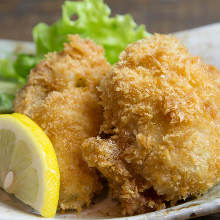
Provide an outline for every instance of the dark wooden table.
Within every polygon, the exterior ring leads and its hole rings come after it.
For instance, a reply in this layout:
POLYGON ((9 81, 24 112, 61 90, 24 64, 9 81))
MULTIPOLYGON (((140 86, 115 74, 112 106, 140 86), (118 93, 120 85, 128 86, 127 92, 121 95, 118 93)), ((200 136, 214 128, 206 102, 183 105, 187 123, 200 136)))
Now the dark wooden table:
MULTIPOLYGON (((141 23, 146 24, 148 31, 153 32, 168 33, 204 25, 220 21, 220 0, 106 0, 106 1, 112 9, 113 14, 120 13, 131 13, 139 24, 141 23)), ((63 0, 0 0, 0 38, 14 39, 19 40, 31 40, 32 38, 31 31, 34 25, 41 21, 51 24, 60 16, 61 10, 60 6, 63 2, 63 0)))
MULTIPOLYGON (((133 15, 138 24, 146 24, 148 32, 153 32, 168 33, 196 27, 216 22, 220 22, 220 0, 105 0, 112 9, 112 14, 125 13, 129 13, 133 15)), ((60 7, 64 0, 0 0, 0 38, 20 40, 32 40, 32 33, 31 33, 33 26, 42 21, 50 24, 60 17, 61 11, 60 7)), ((197 218, 197 220, 205 220, 203 219, 215 220, 220 219, 220 215, 204 216, 206 217, 197 218)))

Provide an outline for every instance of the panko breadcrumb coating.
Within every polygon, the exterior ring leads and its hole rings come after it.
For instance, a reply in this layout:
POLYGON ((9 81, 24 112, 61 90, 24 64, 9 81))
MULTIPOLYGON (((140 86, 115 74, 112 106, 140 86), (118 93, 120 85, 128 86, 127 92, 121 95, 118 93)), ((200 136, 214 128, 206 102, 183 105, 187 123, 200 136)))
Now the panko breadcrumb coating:
POLYGON ((104 120, 99 137, 87 139, 82 145, 83 157, 88 163, 90 167, 96 167, 108 180, 113 196, 121 202, 124 215, 131 215, 160 209, 170 205, 174 205, 178 200, 187 198, 191 196, 199 196, 218 183, 220 179, 220 73, 212 66, 204 64, 199 57, 195 57, 189 54, 188 50, 173 36, 156 34, 130 45, 121 55, 119 62, 113 67, 113 71, 103 80, 99 89, 101 93, 102 105, 104 109, 104 120))
POLYGON ((105 59, 103 49, 99 46, 95 45, 92 41, 80 39, 78 35, 69 37, 70 43, 66 44, 64 50, 58 53, 49 53, 44 60, 39 63, 36 68, 32 70, 25 88, 20 91, 15 100, 15 111, 26 115, 33 119, 46 133, 49 137, 55 149, 58 160, 61 176, 61 182, 59 206, 60 209, 75 209, 79 210, 85 205, 89 205, 94 194, 99 192, 102 187, 98 177, 94 170, 90 170, 87 165, 82 159, 81 155, 80 146, 84 139, 90 137, 97 135, 103 118, 101 107, 97 104, 99 100, 96 88, 105 74, 110 70, 110 66, 105 59))

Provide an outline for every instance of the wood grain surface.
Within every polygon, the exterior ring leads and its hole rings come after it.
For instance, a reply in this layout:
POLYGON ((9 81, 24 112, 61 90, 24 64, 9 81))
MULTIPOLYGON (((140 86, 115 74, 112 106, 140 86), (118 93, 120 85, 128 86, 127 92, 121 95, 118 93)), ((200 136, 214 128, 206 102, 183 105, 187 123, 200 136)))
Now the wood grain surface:
MULTIPOLYGON (((140 24, 142 23, 146 25, 149 32, 169 33, 182 30, 200 26, 217 22, 220 22, 220 0, 104 0, 112 8, 112 14, 121 14, 128 13, 132 14, 136 21, 140 24)), ((0 38, 20 40, 32 40, 32 30, 33 26, 40 22, 44 22, 51 24, 59 18, 61 14, 61 4, 65 1, 61 0, 0 0, 0 38)), ((220 219, 220 214, 219 214, 197 218, 197 220, 203 220, 207 219, 214 220, 220 219)))
MULTIPOLYGON (((220 0, 104 0, 112 9, 112 14, 127 13, 131 13, 139 24, 146 24, 148 31, 153 32, 168 33, 191 28, 220 21, 220 0)), ((31 33, 33 26, 42 21, 50 24, 60 17, 61 11, 60 5, 65 1, 61 0, 0 0, 0 38, 22 40, 32 40, 32 33, 31 33)))

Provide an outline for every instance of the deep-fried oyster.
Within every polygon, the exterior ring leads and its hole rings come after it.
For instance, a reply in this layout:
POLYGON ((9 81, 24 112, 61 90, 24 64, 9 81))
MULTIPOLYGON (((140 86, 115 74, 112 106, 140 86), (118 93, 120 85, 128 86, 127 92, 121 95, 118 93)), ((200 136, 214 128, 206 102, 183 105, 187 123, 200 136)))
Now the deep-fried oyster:
POLYGON ((104 110, 104 121, 100 131, 100 137, 87 139, 82 146, 83 156, 88 163, 90 167, 96 167, 107 179, 114 197, 120 200, 124 213, 130 215, 165 208, 168 201, 172 206, 180 199, 185 199, 190 196, 198 196, 217 184, 220 179, 220 73, 212 66, 204 64, 199 57, 195 57, 189 54, 187 49, 174 37, 167 35, 161 35, 157 34, 130 45, 121 55, 119 62, 113 67, 113 71, 102 81, 100 88, 102 103, 104 110))
POLYGON ((93 195, 101 190, 101 185, 98 177, 94 171, 90 170, 81 157, 80 145, 85 138, 97 135, 102 121, 102 111, 98 103, 98 98, 96 88, 99 84, 103 76, 110 70, 110 66, 105 59, 103 49, 89 40, 82 40, 78 35, 70 37, 70 43, 65 45, 64 51, 57 53, 49 53, 44 60, 39 63, 36 68, 32 70, 25 88, 17 95, 15 103, 15 112, 23 113, 31 118, 46 132, 53 144, 57 156, 61 174, 61 184, 59 206, 62 209, 76 209, 80 210, 82 206, 89 204, 93 195))

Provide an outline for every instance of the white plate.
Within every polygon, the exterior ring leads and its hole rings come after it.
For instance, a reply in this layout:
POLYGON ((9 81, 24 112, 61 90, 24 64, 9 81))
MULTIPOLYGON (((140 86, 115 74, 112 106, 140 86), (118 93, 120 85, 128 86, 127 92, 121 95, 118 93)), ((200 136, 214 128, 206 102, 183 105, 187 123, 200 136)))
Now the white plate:
MULTIPOLYGON (((117 217, 113 219, 130 220, 155 220, 164 219, 168 220, 181 219, 187 219, 192 217, 199 216, 220 212, 220 183, 199 199, 188 202, 168 209, 136 216, 122 218, 118 217, 117 213, 119 206, 114 202, 107 199, 99 201, 96 205, 88 209, 86 209, 79 215, 73 213, 63 214, 57 214, 56 218, 57 220, 96 219, 111 219, 117 217), (104 213, 108 212, 108 210, 115 209, 112 207, 116 207, 116 212, 111 214, 108 218, 104 213)), ((220 39, 220 23, 211 25, 187 31, 180 32, 174 34, 179 38, 180 38, 189 49, 192 54, 201 56, 204 60, 204 62, 212 64, 220 69, 220 39)), ((35 214, 32 209, 19 202, 19 201, 0 190, 0 220, 22 220, 39 219, 40 217, 35 214)), ((18 42, 7 40, 0 40, 0 58, 15 51, 20 52, 24 51, 33 52, 34 50, 33 44, 26 42, 18 42)))

